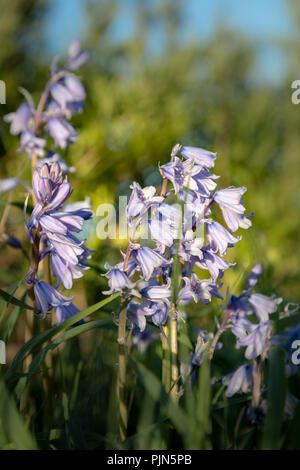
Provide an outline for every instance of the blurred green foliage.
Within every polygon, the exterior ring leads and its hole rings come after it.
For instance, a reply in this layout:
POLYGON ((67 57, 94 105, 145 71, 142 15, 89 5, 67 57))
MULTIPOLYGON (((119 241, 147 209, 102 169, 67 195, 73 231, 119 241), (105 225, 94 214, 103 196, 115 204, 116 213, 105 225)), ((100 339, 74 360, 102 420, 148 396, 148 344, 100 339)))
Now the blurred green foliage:
MULTIPOLYGON (((91 53, 91 60, 81 73, 88 95, 85 111, 73 121, 80 132, 78 140, 63 157, 78 170, 69 177, 75 190, 74 201, 90 196, 94 210, 103 202, 118 203, 118 195, 129 195, 131 181, 136 180, 143 185, 160 184, 158 162, 165 163, 174 143, 203 147, 219 153, 214 173, 221 175, 219 186, 246 186, 248 190, 244 197, 248 212, 255 212, 252 229, 242 233, 243 239, 230 253, 229 260, 238 264, 224 275, 224 295, 228 286, 233 293, 238 293, 243 285, 245 274, 254 263, 263 261, 266 271, 260 285, 262 293, 276 292, 289 301, 300 301, 299 279, 300 139, 300 107, 291 103, 291 82, 299 77, 299 31, 286 41, 274 40, 289 59, 282 82, 265 82, 255 77, 259 48, 253 41, 236 31, 220 26, 213 37, 203 42, 197 39, 187 44, 180 39, 184 1, 164 0, 160 2, 137 1, 132 14, 135 19, 135 30, 129 39, 116 43, 109 32, 121 6, 119 0, 107 1, 86 0, 85 48, 91 53), (158 28, 163 34, 158 52, 151 47, 152 34, 158 28)), ((49 448, 49 442, 60 448, 114 448, 121 445, 117 440, 116 398, 114 393, 117 349, 114 331, 100 331, 70 340, 54 359, 55 391, 51 433, 42 431, 43 398, 37 399, 36 412, 31 418, 31 428, 40 430, 36 435, 40 447, 49 448)), ((16 109, 23 98, 16 89, 21 86, 27 88, 37 101, 47 79, 50 56, 41 32, 49 17, 50 1, 32 0, 24 2, 16 0, 0 0, 0 79, 7 83, 7 105, 0 107, 1 116, 16 109)), ((149 355, 133 367, 144 379, 143 388, 131 370, 129 376, 132 405, 128 439, 122 448, 160 448, 185 444, 184 435, 167 438, 165 418, 160 408, 159 397, 176 427, 182 417, 169 403, 156 382, 155 395, 149 384, 155 383, 150 371, 160 368, 159 345, 154 345, 149 355)), ((193 398, 197 413, 187 398, 185 410, 195 429, 204 422, 203 434, 195 436, 194 446, 221 448, 252 448, 257 429, 248 427, 241 402, 230 401, 230 415, 228 402, 216 403, 222 386, 217 385, 212 398, 212 423, 198 401, 197 391, 205 388, 205 375, 211 373, 204 368, 193 398), (212 427, 213 436, 210 442, 206 436, 212 427)), ((80 306, 92 305, 101 299, 107 281, 100 276, 106 259, 112 264, 120 259, 119 249, 124 247, 124 241, 99 240, 95 233, 97 218, 88 228, 89 247, 96 249, 91 264, 92 268, 75 287, 80 306)), ((18 139, 9 135, 8 126, 0 121, 1 158, 0 178, 21 172, 24 179, 30 180, 30 162, 17 151, 18 139)), ((2 287, 24 278, 28 264, 22 253, 2 244, 0 248, 1 265, 0 278, 2 287)), ((215 357, 213 374, 217 375, 236 369, 236 359, 232 339, 225 335, 223 348, 215 357)), ((214 328, 214 314, 222 315, 216 301, 210 306, 196 307, 190 314, 190 325, 214 328)), ((7 224, 7 231, 24 239, 22 211, 13 205, 7 224)), ((288 4, 295 23, 300 26, 300 4, 289 0, 288 4)), ((99 320, 108 319, 119 308, 115 305, 92 318, 99 320)), ((21 187, 14 191, 14 201, 24 202, 24 191, 21 187)), ((289 429, 292 436, 298 425, 295 417, 289 429)), ((299 377, 294 379, 295 395, 299 395, 299 377)), ((38 398, 41 385, 34 383, 33 391, 38 398)), ((189 331, 189 337, 194 341, 196 333, 189 331)), ((22 439, 32 439, 25 433, 22 439)), ((14 342, 21 339, 15 334, 14 342)), ((138 357, 134 350, 133 361, 138 357)))
MULTIPOLYGON (((300 161, 298 156, 300 140, 299 128, 300 116, 299 108, 291 103, 291 82, 297 78, 298 54, 296 45, 299 38, 291 37, 289 42, 279 43, 289 57, 289 67, 282 82, 278 84, 252 80, 259 50, 251 40, 235 31, 219 27, 212 39, 183 44, 180 38, 180 31, 183 26, 180 12, 184 5, 182 1, 136 2, 136 9, 132 12, 136 27, 129 39, 117 44, 112 38, 110 28, 119 11, 119 2, 86 1, 86 46, 91 53, 91 60, 82 73, 82 78, 89 94, 85 112, 74 121, 80 129, 80 137, 66 155, 67 162, 77 167, 77 173, 70 178, 78 197, 91 196, 94 209, 102 202, 118 202, 118 195, 129 194, 129 186, 133 179, 143 184, 159 184, 158 163, 167 161, 170 150, 176 142, 207 148, 217 152, 218 156, 215 172, 221 176, 219 182, 220 186, 245 185, 248 190, 245 196, 247 210, 254 212, 253 228, 243 235, 243 239, 231 256, 238 264, 238 268, 225 275, 230 285, 253 263, 260 261, 272 272, 270 289, 275 289, 292 300, 299 300, 299 212, 300 204, 299 189, 300 161), (163 32, 159 52, 150 47, 151 37, 156 28, 163 32)), ((47 68, 50 60, 40 32, 48 17, 49 2, 6 2, 2 0, 6 21, 3 14, 0 25, 1 47, 0 77, 7 82, 7 105, 0 108, 3 113, 16 109, 22 98, 17 92, 17 86, 26 86, 37 100, 47 77, 47 68)), ((9 136, 7 126, 1 123, 1 133, 7 153, 2 159, 1 176, 13 175, 22 157, 15 153, 18 140, 9 136)), ((91 245, 98 250, 95 260, 102 266, 109 250, 111 262, 117 259, 119 246, 114 242, 97 240, 92 229, 91 245), (116 254, 112 256, 112 246, 116 254)), ((299 5, 295 2, 289 2, 294 18, 300 22, 299 5)))

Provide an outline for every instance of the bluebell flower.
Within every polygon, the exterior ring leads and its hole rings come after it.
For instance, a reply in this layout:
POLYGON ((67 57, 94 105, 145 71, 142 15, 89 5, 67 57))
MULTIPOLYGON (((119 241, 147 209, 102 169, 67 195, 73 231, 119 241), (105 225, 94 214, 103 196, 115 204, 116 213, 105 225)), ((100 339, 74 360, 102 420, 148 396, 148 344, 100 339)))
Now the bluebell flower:
POLYGON ((36 168, 41 168, 44 164, 48 164, 55 163, 53 162, 59 163, 61 169, 64 174, 73 173, 75 173, 76 169, 74 166, 69 166, 65 160, 63 159, 61 155, 56 152, 51 151, 50 150, 44 158, 40 158, 37 163, 36 168))
POLYGON ((73 40, 69 47, 68 54, 68 59, 67 68, 70 70, 75 70, 79 68, 85 64, 88 60, 89 59, 89 55, 87 52, 81 51, 81 44, 79 40, 73 40))
POLYGON ((27 151, 26 152, 30 158, 35 154, 36 155, 40 157, 44 157, 45 151, 46 140, 42 138, 37 137, 31 130, 26 130, 22 132, 20 140, 20 146, 18 150, 19 152, 23 151, 27 151))
POLYGON ((57 254, 55 250, 52 250, 50 260, 52 271, 57 280, 57 286, 62 283, 66 289, 72 288, 73 284, 73 279, 77 279, 82 277, 83 275, 82 271, 90 268, 81 263, 73 264, 70 263, 57 254))
POLYGON ((238 393, 249 393, 252 389, 253 383, 252 368, 249 364, 244 364, 238 368, 229 381, 227 390, 226 391, 226 396, 229 398, 238 393))
POLYGON ((162 285, 157 284, 154 280, 147 286, 146 286, 141 289, 141 294, 144 298, 149 299, 154 301, 161 300, 165 300, 170 298, 171 294, 171 282, 170 278, 169 278, 167 283, 162 285))
POLYGON ((212 284, 210 280, 199 280, 198 276, 193 272, 190 277, 183 277, 184 287, 180 290, 179 295, 179 300, 184 302, 192 300, 196 303, 200 301, 205 304, 211 302, 212 292, 212 284))
POLYGON ((17 135, 29 129, 29 122, 33 117, 34 113, 34 109, 28 103, 24 103, 19 106, 16 112, 8 114, 4 116, 4 121, 11 123, 10 132, 13 135, 17 135))
MULTIPOLYGON (((80 312, 80 310, 71 302, 70 304, 66 305, 60 305, 56 307, 55 312, 56 317, 57 321, 57 325, 80 312)), ((83 323, 83 321, 82 321, 78 323, 83 323)))
POLYGON ((133 248, 131 252, 132 257, 136 263, 139 268, 141 269, 143 276, 146 281, 150 279, 156 269, 162 265, 168 264, 168 261, 160 254, 156 251, 148 247, 145 247, 137 244, 133 244, 133 248))
POLYGON ((63 295, 47 283, 43 281, 39 281, 35 280, 33 286, 35 297, 37 309, 37 313, 42 313, 44 318, 48 311, 52 310, 52 308, 56 308, 60 306, 65 306, 70 305, 73 297, 68 297, 63 295))
POLYGON ((169 305, 169 301, 166 299, 158 301, 144 300, 142 303, 132 302, 129 303, 127 309, 127 316, 133 326, 137 326, 142 332, 146 326, 146 317, 151 317, 152 322, 156 325, 160 327, 166 323, 168 317, 169 305))
POLYGON ((191 363, 193 367, 200 367, 200 366, 203 361, 204 354, 213 338, 213 333, 208 333, 200 328, 197 328, 196 341, 195 347, 194 351, 191 356, 191 363))
POLYGON ((223 276, 223 272, 230 267, 234 266, 235 263, 231 263, 225 260, 219 256, 210 249, 210 245, 202 248, 202 257, 198 257, 192 258, 193 263, 197 266, 209 271, 211 277, 213 282, 215 282, 223 276))
POLYGON ((82 84, 79 79, 75 76, 70 74, 66 74, 60 81, 55 83, 51 88, 51 94, 56 103, 58 104, 59 108, 54 107, 53 104, 49 107, 48 105, 48 112, 55 111, 58 117, 60 110, 69 120, 73 114, 77 114, 82 111, 83 107, 83 103, 86 98, 86 93, 84 88, 82 84))
POLYGON ((200 166, 194 165, 193 160, 188 160, 183 162, 177 157, 175 157, 174 161, 168 163, 162 166, 160 169, 163 175, 171 181, 174 187, 175 193, 176 195, 183 187, 187 187, 192 190, 198 190, 198 185, 196 181, 193 177, 202 170, 200 166))
POLYGON ((132 191, 127 208, 127 213, 128 219, 130 226, 134 218, 143 216, 153 204, 157 204, 163 201, 163 198, 159 196, 155 196, 156 190, 154 186, 149 186, 142 189, 138 183, 134 182, 130 187, 132 191))
MULTIPOLYGON (((201 197, 197 190, 197 192, 189 190, 181 190, 178 194, 179 199, 181 203, 185 205, 185 210, 187 209, 190 213, 194 214, 197 219, 202 220, 204 215, 204 210, 205 212, 207 198, 206 198, 202 196, 201 197)), ((206 214, 209 215, 211 211, 207 211, 206 214)))
POLYGON ((133 331, 132 336, 132 344, 137 347, 140 354, 144 354, 150 345, 158 338, 159 338, 159 335, 152 332, 150 328, 146 328, 143 332, 140 331, 136 329, 133 331))
POLYGON ((166 324, 168 318, 168 314, 170 306, 169 301, 166 299, 161 300, 163 301, 155 302, 156 303, 151 302, 151 306, 155 308, 155 312, 152 314, 151 319, 154 324, 159 327, 160 327, 166 324))
POLYGON ((252 289, 257 283, 259 279, 263 272, 263 266, 260 262, 259 264, 254 265, 248 277, 247 276, 246 286, 246 290, 252 289))
POLYGON ((268 321, 261 323, 256 325, 252 323, 244 318, 241 318, 236 321, 232 328, 232 332, 238 337, 237 346, 242 347, 246 346, 245 357, 250 360, 254 359, 262 354, 267 352, 270 346, 270 341, 272 330, 272 322, 268 321))
POLYGON ((46 128, 47 130, 54 140, 56 145, 63 149, 64 149, 70 144, 75 142, 77 135, 75 130, 67 121, 62 118, 58 117, 49 117, 46 128))
POLYGON ((242 195, 246 192, 246 187, 241 187, 239 188, 230 188, 218 190, 214 195, 214 200, 219 206, 222 212, 225 221, 227 225, 231 232, 235 232, 240 227, 244 229, 248 229, 252 224, 250 220, 244 215, 245 209, 243 202, 241 200, 242 195))
POLYGON ((148 223, 149 230, 151 235, 151 238, 156 241, 161 248, 161 252, 163 253, 166 246, 170 247, 172 246, 177 235, 176 230, 169 224, 161 219, 151 219, 148 223))
POLYGON ((115 293, 120 292, 126 289, 131 289, 135 286, 130 280, 127 274, 123 270, 116 266, 111 267, 108 263, 105 263, 105 267, 108 271, 103 275, 108 278, 108 282, 110 290, 102 292, 106 295, 110 295, 115 293))
POLYGON ((191 257, 195 257, 198 259, 202 259, 203 255, 202 249, 204 241, 204 239, 200 237, 195 237, 193 230, 187 230, 181 238, 178 253, 182 260, 186 261, 190 261, 191 257))
POLYGON ((194 176, 193 177, 194 180, 197 184, 197 193, 201 196, 205 198, 209 198, 210 196, 210 192, 214 190, 215 189, 217 185, 214 181, 214 180, 219 178, 220 177, 203 170, 199 172, 194 176))
POLYGON ((52 269, 57 281, 57 286, 61 283, 67 288, 71 288, 73 280, 82 276, 82 271, 88 269, 85 264, 86 260, 90 258, 90 250, 84 246, 85 240, 78 240, 73 233, 79 233, 82 229, 83 222, 92 216, 92 211, 81 206, 77 208, 73 205, 66 206, 65 211, 63 205, 71 193, 71 188, 67 180, 63 178, 61 167, 57 162, 50 164, 45 164, 41 167, 36 169, 33 176, 33 191, 37 202, 31 215, 27 227, 27 234, 30 242, 32 243, 34 238, 33 234, 33 230, 39 230, 40 238, 43 245, 43 249, 40 253, 40 260, 49 254, 52 269))
POLYGON ((248 297, 242 294, 243 295, 238 296, 232 295, 230 299, 230 301, 227 306, 227 310, 230 310, 231 320, 234 322, 236 318, 241 317, 245 317, 246 315, 250 315, 253 313, 253 309, 249 303, 248 301, 248 297))
POLYGON ((233 246, 237 242, 241 240, 241 237, 235 237, 219 223, 210 219, 205 219, 206 227, 206 235, 211 247, 211 251, 216 253, 219 252, 221 256, 225 256, 227 248, 233 246))
POLYGON ((184 158, 193 160, 195 163, 203 168, 210 168, 214 166, 216 157, 216 153, 211 152, 204 149, 195 147, 183 146, 180 150, 181 154, 184 158))
POLYGON ((127 307, 127 317, 130 323, 130 327, 131 329, 135 327, 136 327, 142 332, 145 330, 146 326, 146 321, 145 312, 144 312, 141 304, 137 302, 129 302, 128 306, 127 307))
POLYGON ((274 294, 272 297, 268 297, 261 294, 255 293, 249 294, 249 302, 253 307, 258 318, 262 322, 267 322, 269 319, 269 314, 276 312, 279 304, 282 302, 282 298, 276 298, 274 294))

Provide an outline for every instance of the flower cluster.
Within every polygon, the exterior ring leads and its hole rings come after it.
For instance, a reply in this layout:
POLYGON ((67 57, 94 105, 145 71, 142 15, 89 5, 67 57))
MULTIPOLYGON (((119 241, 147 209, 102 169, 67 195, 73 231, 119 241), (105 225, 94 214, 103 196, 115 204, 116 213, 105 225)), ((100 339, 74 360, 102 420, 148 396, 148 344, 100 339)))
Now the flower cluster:
POLYGON ((246 229, 251 226, 251 222, 245 214, 245 208, 241 199, 247 188, 238 188, 216 189, 216 181, 218 177, 209 171, 215 165, 216 154, 200 148, 176 146, 172 150, 170 162, 160 167, 163 183, 159 194, 153 186, 142 188, 136 181, 131 185, 132 192, 127 208, 127 221, 131 231, 129 244, 123 261, 112 267, 106 264, 109 289, 105 294, 110 294, 121 291, 128 301, 127 316, 131 326, 137 326, 142 332, 146 327, 146 320, 151 319, 154 324, 160 327, 166 323, 171 306, 172 278, 175 255, 180 261, 180 285, 176 302, 178 315, 184 315, 182 308, 192 301, 206 303, 210 302, 213 297, 222 298, 219 291, 224 270, 233 265, 224 259, 228 249, 242 238, 234 234, 240 227, 246 229), (213 219, 211 209, 214 204, 219 207, 227 227, 213 219), (136 233, 142 228, 150 232, 151 244, 142 244, 136 233), (199 270, 204 270, 204 278, 199 278, 199 270), (167 192, 167 182, 172 183, 172 188, 167 192), (175 197, 178 203, 174 205, 170 203, 175 197), (151 216, 148 220, 147 213, 151 208, 151 216))
POLYGON ((64 296, 56 290, 62 283, 65 289, 71 289, 74 280, 83 276, 82 271, 88 269, 84 262, 90 257, 90 250, 84 246, 84 241, 79 240, 75 234, 81 232, 84 221, 91 218, 92 214, 89 208, 76 208, 76 203, 64 205, 72 192, 69 182, 63 177, 63 173, 59 163, 55 162, 51 164, 45 164, 34 172, 32 184, 36 203, 28 222, 26 218, 26 203, 24 213, 27 238, 33 246, 33 253, 31 266, 26 278, 27 285, 33 289, 38 312, 45 316, 50 309, 55 308, 57 321, 60 322, 80 311, 72 303, 72 298, 64 296), (38 279, 38 265, 46 256, 50 257, 52 272, 56 279, 56 288, 45 282, 38 279))
POLYGON ((73 115, 81 112, 86 98, 86 92, 80 80, 73 72, 85 63, 88 59, 88 54, 81 51, 81 46, 80 41, 76 40, 71 43, 69 48, 67 61, 63 69, 57 68, 57 57, 52 63, 50 71, 50 78, 46 85, 39 102, 36 107, 31 96, 26 90, 23 91, 27 102, 23 103, 16 112, 8 114, 4 117, 5 121, 11 123, 10 132, 14 135, 20 135, 20 144, 19 151, 26 151, 29 157, 44 157, 48 159, 56 159, 53 161, 60 161, 66 168, 64 169, 68 172, 68 168, 61 156, 57 154, 55 150, 47 148, 48 136, 54 140, 54 149, 58 148, 65 149, 76 140, 77 132, 72 126, 69 121, 73 115))
MULTIPOLYGON (((283 299, 274 295, 270 297, 252 291, 263 272, 263 268, 262 264, 256 264, 252 269, 247 279, 245 288, 239 296, 232 295, 229 302, 226 307, 226 313, 218 333, 220 334, 227 329, 230 329, 237 339, 236 346, 238 348, 245 347, 245 358, 250 361, 256 360, 259 358, 263 360, 266 358, 271 345, 273 325, 270 315, 276 312, 279 305, 283 299)), ((253 368, 251 364, 246 363, 239 367, 226 383, 228 387, 226 394, 229 398, 237 393, 244 393, 248 392, 252 389, 253 381, 253 368)))

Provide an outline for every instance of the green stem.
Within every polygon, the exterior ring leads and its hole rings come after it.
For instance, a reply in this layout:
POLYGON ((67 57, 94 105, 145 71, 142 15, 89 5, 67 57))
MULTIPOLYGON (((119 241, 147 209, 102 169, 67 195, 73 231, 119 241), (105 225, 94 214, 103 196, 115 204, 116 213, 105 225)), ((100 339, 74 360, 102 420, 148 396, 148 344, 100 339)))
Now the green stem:
POLYGON ((119 317, 118 332, 118 352, 119 356, 118 365, 118 371, 117 392, 119 403, 119 425, 120 437, 123 442, 127 436, 127 427, 128 415, 126 395, 126 352, 125 348, 126 336, 126 308, 121 310, 119 317))
POLYGON ((162 333, 161 335, 162 351, 162 383, 165 389, 168 393, 171 387, 170 362, 170 350, 168 342, 169 334, 169 329, 167 325, 166 324, 163 328, 163 329, 165 336, 165 338, 162 333))
POLYGON ((177 404, 179 400, 178 385, 179 374, 178 361, 178 347, 177 326, 178 318, 176 310, 172 309, 170 321, 170 341, 171 363, 171 386, 170 395, 172 400, 177 404))

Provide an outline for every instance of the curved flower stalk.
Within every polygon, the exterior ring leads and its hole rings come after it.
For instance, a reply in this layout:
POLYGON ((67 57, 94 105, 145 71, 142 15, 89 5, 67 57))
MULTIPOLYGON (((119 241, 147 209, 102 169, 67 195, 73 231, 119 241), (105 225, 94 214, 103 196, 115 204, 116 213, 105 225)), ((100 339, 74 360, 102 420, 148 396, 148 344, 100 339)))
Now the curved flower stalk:
POLYGON ((269 297, 252 291, 264 270, 262 264, 256 264, 252 269, 246 281, 246 287, 238 297, 232 295, 226 309, 226 313, 221 325, 212 342, 210 352, 212 358, 214 350, 220 336, 225 330, 230 329, 236 338, 236 348, 245 348, 245 358, 248 362, 242 365, 223 382, 227 385, 226 396, 231 398, 234 394, 241 393, 252 393, 252 399, 250 408, 248 410, 248 417, 260 425, 264 415, 264 411, 262 407, 262 402, 264 367, 264 362, 268 357, 269 349, 274 342, 273 337, 273 323, 270 316, 276 312, 280 303, 282 302, 282 298, 273 295, 269 297))
POLYGON ((26 281, 30 294, 35 300, 37 311, 44 318, 48 312, 54 309, 58 324, 79 311, 72 302, 72 297, 67 297, 56 289, 61 285, 66 289, 71 289, 74 280, 83 276, 83 271, 89 268, 84 263, 90 256, 91 250, 85 247, 84 242, 79 240, 76 235, 81 232, 84 221, 92 217, 92 213, 89 208, 75 207, 71 204, 64 206, 72 191, 67 178, 63 177, 63 173, 59 163, 55 162, 51 164, 45 164, 35 170, 32 183, 36 203, 28 222, 26 216, 26 202, 24 211, 26 235, 32 246, 32 256, 30 268, 26 277, 26 281), (39 264, 45 257, 49 256, 53 275, 56 279, 56 285, 54 289, 49 283, 39 280, 39 264))
MULTIPOLYGON (((181 313, 190 302, 209 303, 213 297, 222 298, 219 292, 224 271, 233 265, 224 259, 228 249, 242 238, 234 233, 240 228, 246 229, 251 226, 251 222, 245 214, 245 208, 241 199, 247 188, 229 188, 216 190, 218 177, 209 171, 215 165, 216 154, 200 148, 182 146, 178 144, 172 149, 170 162, 160 167, 163 183, 160 191, 151 185, 143 189, 136 181, 131 186, 132 192, 127 208, 127 220, 130 231, 130 240, 123 261, 112 267, 107 265, 108 272, 104 275, 108 278, 109 289, 106 294, 121 292, 126 306, 122 313, 129 321, 131 327, 137 327, 141 332, 145 331, 148 320, 161 329, 162 337, 166 339, 165 326, 170 318, 170 342, 172 363, 171 372, 172 383, 165 384, 173 399, 178 401, 178 376, 177 339, 178 320, 185 314, 181 313), (227 227, 213 219, 211 210, 213 206, 219 207, 227 227), (145 243, 136 235, 141 227, 148 229, 152 241, 145 243), (178 205, 171 205, 170 200, 176 196, 178 205), (199 275, 199 267, 203 272, 203 277, 199 275), (146 216, 150 208, 151 218, 146 216), (168 189, 170 182, 172 186, 168 189)), ((124 317, 121 323, 125 329, 124 317)), ((125 330, 120 335, 124 338, 125 330)))
POLYGON ((50 70, 50 78, 47 83, 37 106, 35 106, 33 99, 28 91, 21 89, 26 99, 26 103, 22 103, 16 112, 8 114, 3 119, 10 124, 10 132, 14 135, 20 135, 20 144, 19 151, 26 151, 28 157, 33 160, 33 170, 37 162, 37 158, 46 158, 50 161, 54 156, 68 169, 68 167, 61 157, 51 148, 47 147, 48 137, 52 142, 52 146, 63 150, 76 140, 77 136, 77 132, 69 122, 73 115, 82 112, 86 95, 84 88, 80 80, 73 72, 83 65, 88 59, 88 54, 81 51, 81 46, 80 41, 76 40, 71 43, 69 48, 67 61, 62 69, 57 67, 57 56, 53 61, 50 70))
MULTIPOLYGON (((58 67, 58 56, 53 60, 50 69, 50 77, 46 84, 39 101, 36 106, 31 95, 27 90, 20 88, 20 92, 24 95, 26 102, 21 104, 16 111, 5 116, 4 120, 10 124, 10 133, 20 137, 20 143, 19 152, 25 151, 31 160, 32 172, 33 177, 36 168, 42 168, 45 163, 51 164, 55 162, 59 163, 59 168, 65 173, 74 172, 74 167, 69 167, 57 150, 57 148, 64 150, 77 139, 77 132, 69 122, 73 115, 82 112, 86 95, 85 90, 81 82, 74 72, 88 60, 88 53, 81 51, 81 43, 76 39, 69 47, 67 60, 62 69, 58 67)), ((60 259, 54 255, 51 257, 52 269, 58 281, 62 281, 61 272, 65 271, 64 283, 66 288, 70 287, 72 278, 80 276, 80 271, 76 267, 75 256, 73 262, 68 269, 64 268, 60 259)), ((51 272, 49 258, 43 246, 43 271, 44 281, 51 285, 51 272)), ((29 339, 31 335, 29 329, 31 315, 28 311, 28 324, 25 330, 25 341, 29 339)), ((40 203, 36 197, 35 191, 33 191, 33 202, 39 207, 40 203)), ((38 227, 37 236, 35 252, 39 250, 38 243, 40 229, 38 227)), ((37 272, 37 254, 34 253, 34 271, 37 272)), ((5 224, 9 209, 8 205, 3 219, 5 224)), ((47 223, 47 218, 43 216, 43 224, 47 223)), ((57 226, 62 226, 57 216, 57 226)), ((30 224, 38 214, 35 212, 30 224)), ((57 244, 59 249, 59 241, 52 241, 57 244)), ((65 236, 60 232, 59 238, 65 236)))
MULTIPOLYGON (((80 80, 73 72, 83 65, 88 59, 88 53, 81 51, 81 45, 78 40, 74 40, 69 47, 67 60, 62 69, 57 66, 58 56, 53 60, 50 69, 50 77, 36 106, 30 93, 26 90, 19 88, 26 100, 16 111, 4 116, 4 120, 10 124, 10 132, 14 135, 20 135, 20 146, 18 151, 25 151, 32 162, 32 176, 36 167, 40 167, 45 163, 58 162, 64 173, 74 172, 74 167, 69 167, 60 154, 56 152, 57 147, 63 150, 76 140, 78 134, 69 122, 73 115, 82 112, 87 94, 80 80)), ((47 282, 51 283, 49 259, 45 256, 44 265, 44 277, 47 282)), ((33 199, 35 203, 35 193, 33 199)))

